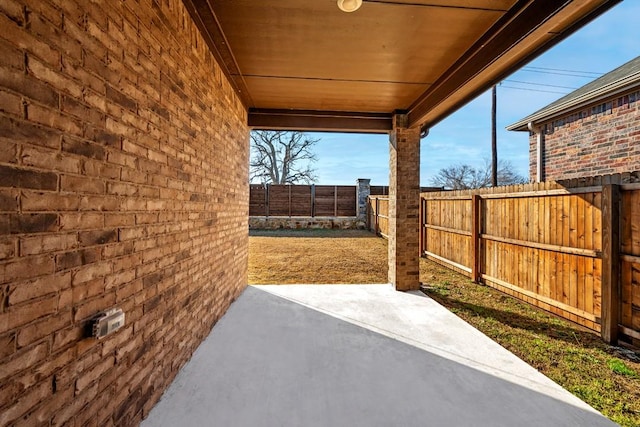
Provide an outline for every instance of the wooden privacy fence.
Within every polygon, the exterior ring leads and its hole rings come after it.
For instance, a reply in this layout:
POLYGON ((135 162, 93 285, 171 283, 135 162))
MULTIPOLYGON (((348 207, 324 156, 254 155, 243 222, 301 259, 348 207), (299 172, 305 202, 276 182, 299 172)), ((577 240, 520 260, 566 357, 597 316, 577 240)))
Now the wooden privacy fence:
POLYGON ((554 182, 483 190, 422 194, 422 220, 421 245, 423 255, 466 274, 472 278, 585 326, 601 332, 606 341, 615 342, 619 332, 631 339, 640 340, 640 184, 622 185, 582 181, 583 186, 563 186, 554 182))
POLYGON ((278 185, 269 184, 265 185, 250 185, 250 203, 249 216, 298 216, 309 217, 332 216, 336 217, 343 216, 351 217, 356 215, 357 186, 304 185, 278 185))
POLYGON ((370 196, 368 199, 368 206, 367 225, 369 229, 377 234, 387 238, 389 230, 388 217, 389 200, 388 196, 370 196))
MULTIPOLYGON (((562 183, 553 182, 486 189, 427 193, 421 194, 421 255, 506 293, 601 333, 604 340, 614 343, 619 337, 640 345, 640 184, 615 184, 611 177, 562 183)), ((380 224, 387 214, 386 205, 371 199, 371 212, 370 224, 380 224)))

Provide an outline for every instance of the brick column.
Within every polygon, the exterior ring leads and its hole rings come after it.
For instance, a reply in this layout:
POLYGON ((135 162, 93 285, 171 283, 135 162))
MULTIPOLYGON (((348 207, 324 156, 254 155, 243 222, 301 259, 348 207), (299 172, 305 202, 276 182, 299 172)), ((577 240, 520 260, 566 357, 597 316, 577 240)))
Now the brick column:
POLYGON ((394 285, 396 290, 403 291, 419 289, 419 240, 420 166, 420 128, 407 128, 407 115, 397 114, 394 117, 394 127, 390 135, 389 223, 388 256, 388 278, 390 283, 394 285))

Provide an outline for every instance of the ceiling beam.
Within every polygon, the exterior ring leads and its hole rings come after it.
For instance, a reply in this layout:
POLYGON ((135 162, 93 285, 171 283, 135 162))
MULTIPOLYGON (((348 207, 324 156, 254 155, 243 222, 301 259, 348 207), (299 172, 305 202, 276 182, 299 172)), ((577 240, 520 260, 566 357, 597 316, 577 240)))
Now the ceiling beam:
MULTIPOLYGON (((466 85, 503 56, 515 49, 519 43, 572 2, 571 0, 557 1, 537 1, 530 0, 519 2, 507 13, 451 67, 413 103, 409 110, 409 125, 413 127, 424 124, 429 128, 460 107, 461 103, 455 102, 432 117, 428 117, 430 112, 455 92, 466 85)), ((544 43, 525 55, 492 78, 487 78, 484 84, 464 95, 464 99, 469 100, 483 92, 572 33, 622 0, 604 0, 601 4, 581 19, 564 29, 561 33, 555 34, 553 39, 544 43)))
POLYGON ((311 131, 373 133, 388 133, 392 128, 392 115, 384 113, 362 113, 327 111, 297 110, 262 109, 249 109, 248 126, 255 129, 311 131))

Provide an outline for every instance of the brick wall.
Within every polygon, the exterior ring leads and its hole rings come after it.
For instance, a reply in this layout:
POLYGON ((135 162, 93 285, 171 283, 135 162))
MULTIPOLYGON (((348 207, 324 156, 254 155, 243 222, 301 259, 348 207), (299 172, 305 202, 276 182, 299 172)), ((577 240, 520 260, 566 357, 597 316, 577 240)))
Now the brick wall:
MULTIPOLYGON (((544 180, 558 180, 635 171, 640 169, 640 92, 636 91, 603 101, 550 122, 542 124, 545 128, 544 158, 544 180)), ((530 176, 532 180, 536 178, 536 135, 531 135, 530 140, 530 176)))
POLYGON ((179 0, 126 0, 98 2, 79 0, 0 0, 0 425, 135 425, 150 409, 178 371, 246 283, 248 192, 248 133, 245 112, 179 0), (85 337, 85 326, 99 310, 120 307, 126 312, 126 327, 101 341, 85 337))

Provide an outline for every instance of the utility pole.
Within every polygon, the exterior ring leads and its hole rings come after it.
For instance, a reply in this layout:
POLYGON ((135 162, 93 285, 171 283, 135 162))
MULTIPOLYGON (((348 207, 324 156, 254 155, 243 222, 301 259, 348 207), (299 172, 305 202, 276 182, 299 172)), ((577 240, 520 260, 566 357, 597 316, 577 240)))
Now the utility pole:
POLYGON ((497 99, 496 90, 496 84, 492 88, 492 99, 491 122, 491 138, 492 160, 492 179, 491 177, 492 186, 495 187, 498 185, 497 168, 498 170, 497 145, 496 122, 496 103, 497 99))

